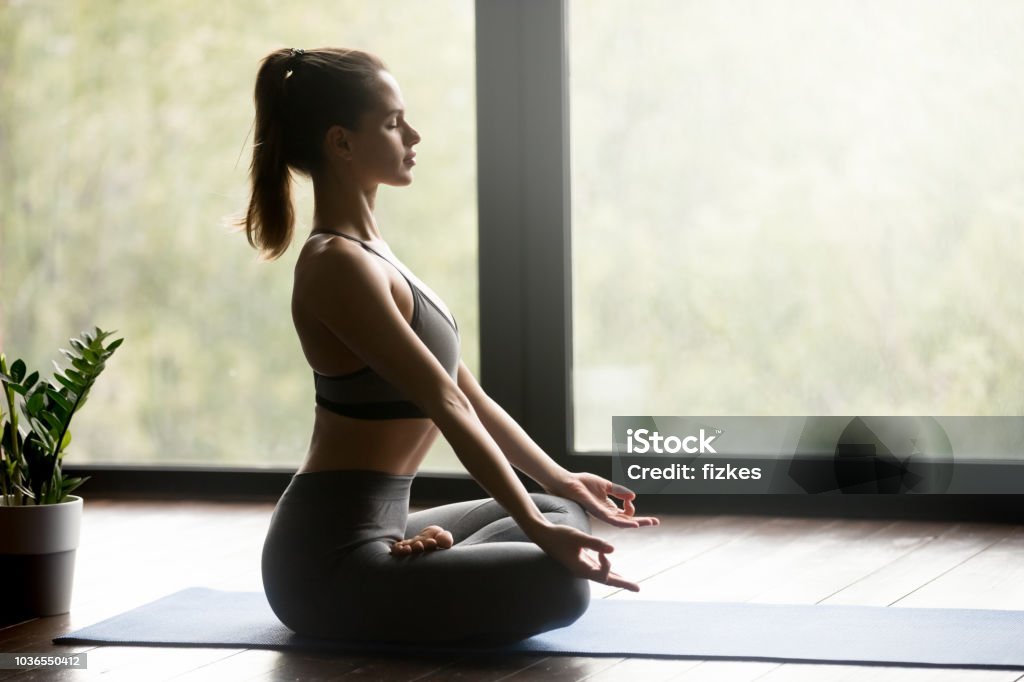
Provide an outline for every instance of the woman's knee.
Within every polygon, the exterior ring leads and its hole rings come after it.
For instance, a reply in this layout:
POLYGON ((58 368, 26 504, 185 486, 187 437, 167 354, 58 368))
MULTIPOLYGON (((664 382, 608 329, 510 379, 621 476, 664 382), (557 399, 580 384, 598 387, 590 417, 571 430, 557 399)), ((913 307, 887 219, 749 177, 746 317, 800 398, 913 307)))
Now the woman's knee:
POLYGON ((530 493, 541 513, 554 522, 574 527, 588 533, 592 532, 588 514, 579 502, 547 493, 530 493))
POLYGON ((567 610, 567 617, 572 618, 568 623, 574 622, 580 618, 590 606, 591 598, 590 581, 586 579, 577 578, 569 590, 569 606, 567 610))

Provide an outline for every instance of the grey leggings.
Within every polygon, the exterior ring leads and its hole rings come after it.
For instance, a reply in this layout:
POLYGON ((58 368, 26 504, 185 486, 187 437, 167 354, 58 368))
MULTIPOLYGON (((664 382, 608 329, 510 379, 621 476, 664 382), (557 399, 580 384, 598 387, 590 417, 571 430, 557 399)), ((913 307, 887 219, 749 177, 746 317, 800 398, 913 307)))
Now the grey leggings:
MULTIPOLYGON (((295 474, 274 510, 262 555, 262 579, 269 604, 282 623, 301 635, 352 640, 423 642, 456 641, 488 643, 520 639, 575 622, 589 606, 589 581, 576 577, 527 538, 506 511, 491 498, 449 504, 409 514, 409 493, 413 475, 395 475, 371 470, 334 470, 295 474), (389 554, 392 542, 414 536, 428 525, 439 525, 453 534, 452 548, 399 557, 389 554)), ((547 520, 591 532, 589 519, 579 503, 548 494, 530 494, 547 520)))

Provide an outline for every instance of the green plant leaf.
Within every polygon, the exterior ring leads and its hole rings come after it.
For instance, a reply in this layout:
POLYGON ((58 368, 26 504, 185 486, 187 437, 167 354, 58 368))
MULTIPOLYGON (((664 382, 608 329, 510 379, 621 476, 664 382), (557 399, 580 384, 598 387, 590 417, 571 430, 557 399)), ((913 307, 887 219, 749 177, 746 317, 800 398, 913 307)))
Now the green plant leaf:
POLYGON ((13 380, 20 383, 26 374, 26 365, 21 359, 17 359, 10 367, 10 374, 13 380))
MULTIPOLYGON (((10 421, 6 421, 3 426, 2 445, 3 449, 12 454, 14 450, 14 435, 13 426, 10 421)), ((19 432, 17 435, 17 450, 20 452, 22 448, 23 438, 19 428, 19 432)))
POLYGON ((57 373, 53 376, 56 380, 76 395, 81 389, 81 385, 65 377, 61 373, 57 373))
POLYGON ((111 344, 107 346, 106 351, 109 355, 121 345, 124 340, 123 338, 119 338, 111 343, 111 344))
POLYGON ((30 389, 35 385, 39 378, 39 373, 34 371, 33 373, 28 376, 26 380, 22 384, 26 390, 30 389))
POLYGON ((71 416, 74 411, 74 407, 72 403, 68 401, 65 397, 61 395, 57 389, 51 386, 46 386, 46 394, 61 407, 64 409, 65 413, 63 416, 65 419, 71 416))
POLYGON ((5 420, 2 424, 2 428, 0 428, 0 448, 13 454, 13 435, 12 424, 8 421, 5 420))
POLYGON ((92 477, 86 476, 88 477, 77 477, 64 479, 62 483, 62 493, 61 501, 63 501, 64 497, 81 486, 84 483, 92 477))
POLYGON ((72 438, 70 430, 67 430, 62 440, 59 450, 61 452, 65 451, 71 443, 72 438))
POLYGON ((85 360, 75 357, 71 359, 71 361, 73 366, 77 369, 85 373, 86 377, 92 375, 94 371, 92 364, 85 360))
POLYGON ((41 391, 35 391, 31 397, 27 401, 27 409, 32 414, 38 413, 42 408, 44 404, 44 393, 41 391))
POLYGON ((42 411, 42 419, 55 431, 60 431, 63 427, 63 421, 51 412, 49 411, 42 411))
POLYGON ((32 430, 26 438, 33 436, 37 437, 44 442, 48 449, 52 450, 54 443, 54 437, 51 433, 50 428, 39 419, 41 418, 30 417, 29 422, 32 430))
POLYGON ((49 455, 49 450, 37 434, 32 434, 26 439, 24 451, 25 459, 28 466, 29 476, 28 482, 32 490, 34 498, 38 501, 45 500, 45 490, 49 485, 56 463, 56 458, 49 455))
POLYGON ((94 364, 100 362, 100 358, 97 353, 87 348, 83 350, 82 354, 84 355, 85 359, 94 364))
POLYGON ((70 369, 66 370, 66 372, 69 377, 73 380, 80 386, 84 386, 88 385, 89 381, 86 376, 77 371, 70 369))

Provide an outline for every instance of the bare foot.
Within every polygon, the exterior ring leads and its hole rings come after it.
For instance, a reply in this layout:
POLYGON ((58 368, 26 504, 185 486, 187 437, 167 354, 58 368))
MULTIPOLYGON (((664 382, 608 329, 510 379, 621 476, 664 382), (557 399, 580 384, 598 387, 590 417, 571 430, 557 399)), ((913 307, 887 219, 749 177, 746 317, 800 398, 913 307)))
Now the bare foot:
POLYGON ((404 556, 439 549, 446 549, 453 546, 453 538, 451 533, 436 525, 432 525, 424 528, 417 536, 394 543, 391 547, 391 554, 399 556, 404 556))

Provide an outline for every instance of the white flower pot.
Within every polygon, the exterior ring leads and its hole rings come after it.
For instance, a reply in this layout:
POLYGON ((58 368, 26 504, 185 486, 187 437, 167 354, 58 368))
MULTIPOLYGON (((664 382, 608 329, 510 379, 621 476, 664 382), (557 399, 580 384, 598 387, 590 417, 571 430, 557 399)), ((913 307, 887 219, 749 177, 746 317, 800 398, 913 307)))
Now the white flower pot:
POLYGON ((18 506, 5 506, 0 496, 0 573, 4 586, 4 594, 0 604, 0 623, 10 623, 35 617, 67 613, 70 609, 76 551, 79 543, 83 501, 79 496, 69 495, 67 501, 57 504, 18 506))

